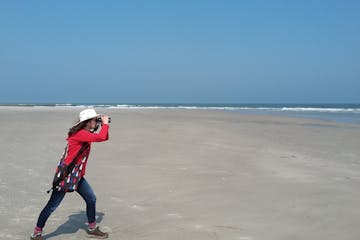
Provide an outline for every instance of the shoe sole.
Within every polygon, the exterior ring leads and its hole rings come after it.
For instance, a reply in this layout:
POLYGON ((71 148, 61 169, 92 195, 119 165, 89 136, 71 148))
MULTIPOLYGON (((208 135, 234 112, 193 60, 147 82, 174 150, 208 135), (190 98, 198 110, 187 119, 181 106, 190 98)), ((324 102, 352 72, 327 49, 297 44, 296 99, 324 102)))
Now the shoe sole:
POLYGON ((110 236, 99 236, 87 234, 87 237, 90 238, 104 239, 108 238, 110 236))

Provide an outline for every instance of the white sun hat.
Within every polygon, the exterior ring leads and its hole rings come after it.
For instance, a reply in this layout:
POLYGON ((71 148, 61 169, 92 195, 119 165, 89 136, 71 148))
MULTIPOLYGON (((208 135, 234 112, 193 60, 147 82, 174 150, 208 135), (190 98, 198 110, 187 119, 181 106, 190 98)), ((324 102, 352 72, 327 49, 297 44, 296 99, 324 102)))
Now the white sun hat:
POLYGON ((97 114, 95 110, 91 108, 83 110, 79 114, 79 118, 77 122, 74 124, 77 125, 80 123, 93 118, 101 116, 101 114, 97 114))

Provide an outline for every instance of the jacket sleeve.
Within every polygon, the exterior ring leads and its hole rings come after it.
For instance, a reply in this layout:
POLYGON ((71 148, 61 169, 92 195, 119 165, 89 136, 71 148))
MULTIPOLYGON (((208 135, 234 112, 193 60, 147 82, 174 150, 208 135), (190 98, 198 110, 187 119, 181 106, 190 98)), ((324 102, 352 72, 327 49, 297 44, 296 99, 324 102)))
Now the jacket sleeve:
POLYGON ((103 124, 99 133, 92 133, 88 131, 84 130, 80 130, 73 138, 75 140, 81 142, 100 142, 108 140, 109 136, 108 132, 109 126, 108 124, 103 124))

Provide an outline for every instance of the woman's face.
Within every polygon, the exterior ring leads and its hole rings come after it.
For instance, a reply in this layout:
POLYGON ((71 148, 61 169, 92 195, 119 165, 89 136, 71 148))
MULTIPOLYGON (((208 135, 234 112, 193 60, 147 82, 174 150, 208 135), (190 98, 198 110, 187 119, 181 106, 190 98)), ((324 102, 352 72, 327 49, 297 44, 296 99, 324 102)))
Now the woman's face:
POLYGON ((91 119, 87 124, 87 128, 90 129, 88 130, 95 129, 97 124, 96 119, 97 118, 95 118, 91 119))

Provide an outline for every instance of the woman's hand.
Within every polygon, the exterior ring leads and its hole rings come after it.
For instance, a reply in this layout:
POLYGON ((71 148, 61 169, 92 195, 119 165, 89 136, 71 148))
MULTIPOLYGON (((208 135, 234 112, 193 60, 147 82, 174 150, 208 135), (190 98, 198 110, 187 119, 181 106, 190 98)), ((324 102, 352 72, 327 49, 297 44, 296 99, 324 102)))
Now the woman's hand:
POLYGON ((101 115, 102 123, 105 124, 109 124, 109 116, 105 115, 101 115))

